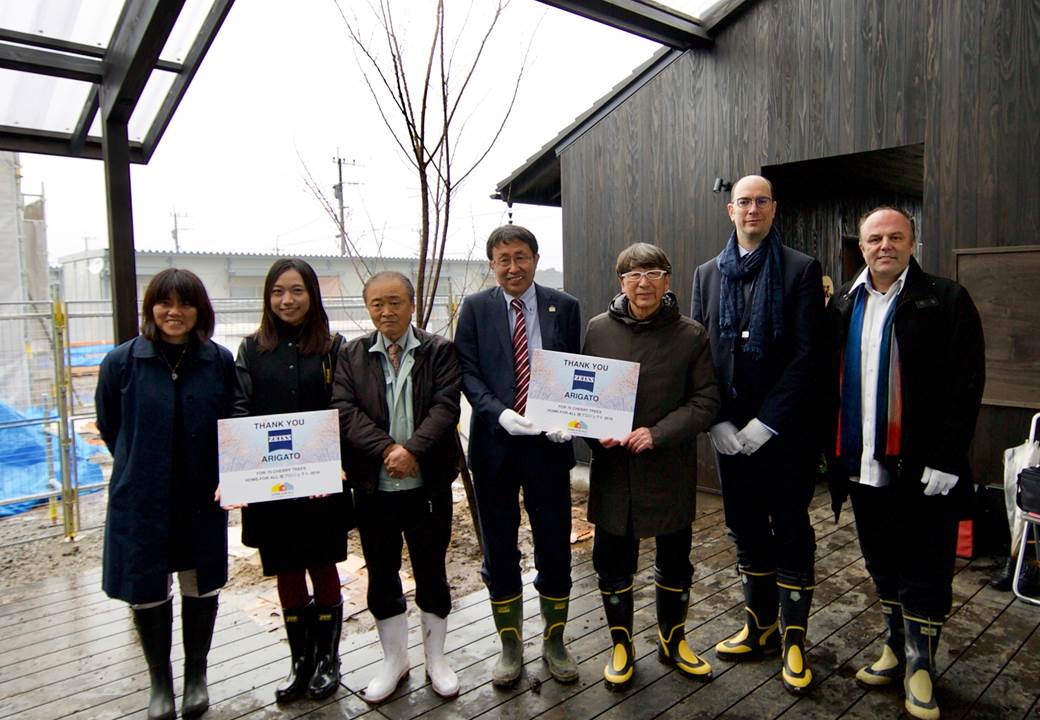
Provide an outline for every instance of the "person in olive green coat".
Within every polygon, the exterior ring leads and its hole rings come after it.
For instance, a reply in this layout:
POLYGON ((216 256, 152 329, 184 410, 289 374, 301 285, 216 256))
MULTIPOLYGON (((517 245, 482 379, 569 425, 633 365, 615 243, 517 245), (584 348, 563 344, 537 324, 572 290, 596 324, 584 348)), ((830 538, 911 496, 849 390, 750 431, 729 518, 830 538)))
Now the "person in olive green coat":
POLYGON ((607 438, 590 444, 593 452, 587 518, 596 525, 593 558, 614 647, 603 675, 608 689, 623 689, 634 673, 632 641, 632 589, 640 538, 654 537, 656 542, 655 574, 660 657, 682 673, 697 680, 711 679, 711 666, 692 652, 685 640, 685 623, 694 565, 689 561, 696 496, 696 436, 712 424, 720 404, 707 333, 703 326, 679 313, 675 295, 669 291, 670 261, 659 247, 639 242, 620 252, 616 268, 622 292, 614 298, 606 312, 593 318, 588 324, 583 354, 640 362, 633 429, 625 438, 607 438))

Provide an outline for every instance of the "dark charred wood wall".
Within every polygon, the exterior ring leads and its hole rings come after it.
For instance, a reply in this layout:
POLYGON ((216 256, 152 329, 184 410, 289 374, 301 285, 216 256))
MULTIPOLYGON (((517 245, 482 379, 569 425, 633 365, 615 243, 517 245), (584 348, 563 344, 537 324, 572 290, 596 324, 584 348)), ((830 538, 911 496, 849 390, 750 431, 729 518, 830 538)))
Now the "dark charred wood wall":
MULTIPOLYGON (((717 254, 732 228, 725 212, 726 196, 710 191, 717 175, 731 181, 749 173, 764 172, 775 179, 779 221, 789 243, 813 251, 836 282, 841 280, 841 237, 855 217, 878 199, 890 198, 919 215, 924 269, 952 277, 955 248, 1035 244, 1040 212, 1040 0, 760 0, 737 12, 711 48, 690 50, 561 152, 565 288, 582 299, 587 318, 601 311, 618 289, 612 270, 616 252, 636 240, 657 243, 670 254, 675 270, 671 285, 687 309, 693 268, 717 254), (915 190, 862 187, 863 159, 835 172, 833 162, 823 181, 813 183, 811 171, 783 174, 782 169, 817 159, 882 151, 916 145, 920 168, 915 190)), ((985 416, 1008 427, 1025 426, 1029 412, 996 408, 985 416)))

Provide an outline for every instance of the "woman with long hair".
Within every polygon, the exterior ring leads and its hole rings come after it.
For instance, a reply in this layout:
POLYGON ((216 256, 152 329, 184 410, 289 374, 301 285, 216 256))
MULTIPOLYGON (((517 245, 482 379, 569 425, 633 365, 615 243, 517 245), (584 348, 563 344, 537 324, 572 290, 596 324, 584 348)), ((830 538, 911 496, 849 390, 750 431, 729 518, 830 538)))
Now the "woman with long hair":
MULTIPOLYGON (((275 575, 291 656, 290 673, 275 692, 277 702, 289 702, 306 693, 315 699, 329 696, 338 686, 340 665, 338 651, 342 619, 342 600, 336 563, 347 557, 347 533, 353 525, 353 503, 346 485, 342 492, 323 496, 277 500, 242 507, 243 544, 259 549, 264 575, 275 575), (306 577, 309 573, 314 594, 308 591, 306 577)), ((264 305, 258 331, 242 340, 236 362, 238 384, 234 412, 237 417, 322 410, 330 408, 333 371, 342 336, 330 332, 328 317, 322 303, 317 275, 308 263, 300 259, 278 259, 271 267, 264 282, 264 305)))
POLYGON ((226 514, 214 498, 218 483, 217 419, 229 416, 235 382, 233 360, 228 350, 211 341, 216 318, 202 281, 190 271, 172 268, 158 273, 148 285, 143 298, 141 335, 116 347, 102 361, 96 393, 97 426, 113 458, 104 544, 103 589, 111 597, 129 602, 149 669, 151 689, 148 716, 151 720, 173 720, 176 716, 170 653, 172 629, 172 574, 177 572, 181 595, 184 672, 183 717, 194 718, 209 708, 206 671, 220 589, 227 580, 226 514))

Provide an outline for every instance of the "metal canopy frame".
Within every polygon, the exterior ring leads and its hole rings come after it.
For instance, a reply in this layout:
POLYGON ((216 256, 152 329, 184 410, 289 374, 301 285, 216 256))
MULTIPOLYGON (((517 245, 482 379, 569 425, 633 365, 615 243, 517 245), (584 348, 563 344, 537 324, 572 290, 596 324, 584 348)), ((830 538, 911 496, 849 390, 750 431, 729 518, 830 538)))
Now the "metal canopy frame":
POLYGON ((575 14, 634 34, 674 49, 687 49, 700 46, 710 46, 713 42, 700 23, 685 15, 660 4, 647 0, 539 0, 544 4, 559 8, 575 14))
POLYGON ((0 125, 0 150, 104 160, 115 338, 119 343, 137 335, 137 287, 134 249, 130 173, 130 163, 148 164, 188 87, 231 8, 234 0, 214 0, 182 64, 159 59, 185 4, 185 0, 125 0, 107 49, 57 38, 0 28, 0 68, 92 84, 73 129, 66 133, 36 128, 0 125), (153 71, 175 73, 175 78, 141 142, 130 142, 128 124, 153 71), (100 138, 88 134, 99 113, 102 134, 100 138))

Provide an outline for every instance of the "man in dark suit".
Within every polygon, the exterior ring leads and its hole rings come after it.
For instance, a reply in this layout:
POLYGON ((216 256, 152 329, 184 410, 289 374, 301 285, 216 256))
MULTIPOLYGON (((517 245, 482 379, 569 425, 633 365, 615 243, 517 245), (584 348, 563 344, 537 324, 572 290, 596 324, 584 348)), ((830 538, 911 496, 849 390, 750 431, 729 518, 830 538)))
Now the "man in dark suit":
POLYGON ((784 688, 797 695, 808 691, 813 679, 804 654, 804 641, 813 592, 815 537, 807 514, 814 487, 814 469, 819 450, 814 382, 820 359, 823 300, 821 267, 815 259, 782 245, 773 221, 777 210, 770 182, 761 176, 748 176, 735 183, 727 210, 735 228, 721 254, 695 270, 691 317, 707 327, 722 401, 720 413, 709 433, 715 448, 727 525, 736 542, 738 563, 746 601, 745 624, 738 633, 716 645, 717 658, 739 662, 782 651, 782 677, 784 688), (778 627, 778 599, 782 636, 778 627))
POLYGON ((515 224, 495 228, 486 244, 487 257, 500 286, 468 296, 462 306, 455 341, 462 368, 464 392, 473 409, 468 450, 484 549, 483 575, 503 649, 492 675, 493 684, 504 688, 515 684, 522 670, 522 588, 518 534, 520 519, 519 493, 522 489, 534 542, 535 582, 545 623, 542 652, 552 675, 563 683, 577 680, 577 666, 562 642, 571 586, 570 569, 571 510, 569 472, 575 463, 569 435, 562 432, 540 433, 524 415, 530 371, 529 350, 538 349, 575 353, 580 349, 580 309, 575 297, 533 283, 538 257, 538 242, 530 231, 515 224))
MULTIPOLYGON (((979 314, 967 291, 954 281, 925 273, 913 258, 915 234, 910 215, 896 208, 879 207, 866 214, 859 223, 859 246, 867 267, 836 295, 828 310, 833 365, 831 371, 832 409, 839 416, 829 445, 834 451, 832 489, 850 492, 863 556, 879 597, 887 632, 877 661, 857 671, 856 680, 868 689, 904 682, 906 710, 911 717, 928 719, 941 717, 934 691, 934 656, 943 622, 950 611, 958 525, 971 500, 973 488, 968 457, 982 396, 985 376, 984 340, 979 314)), ((838 508, 845 492, 836 497, 838 508)))

